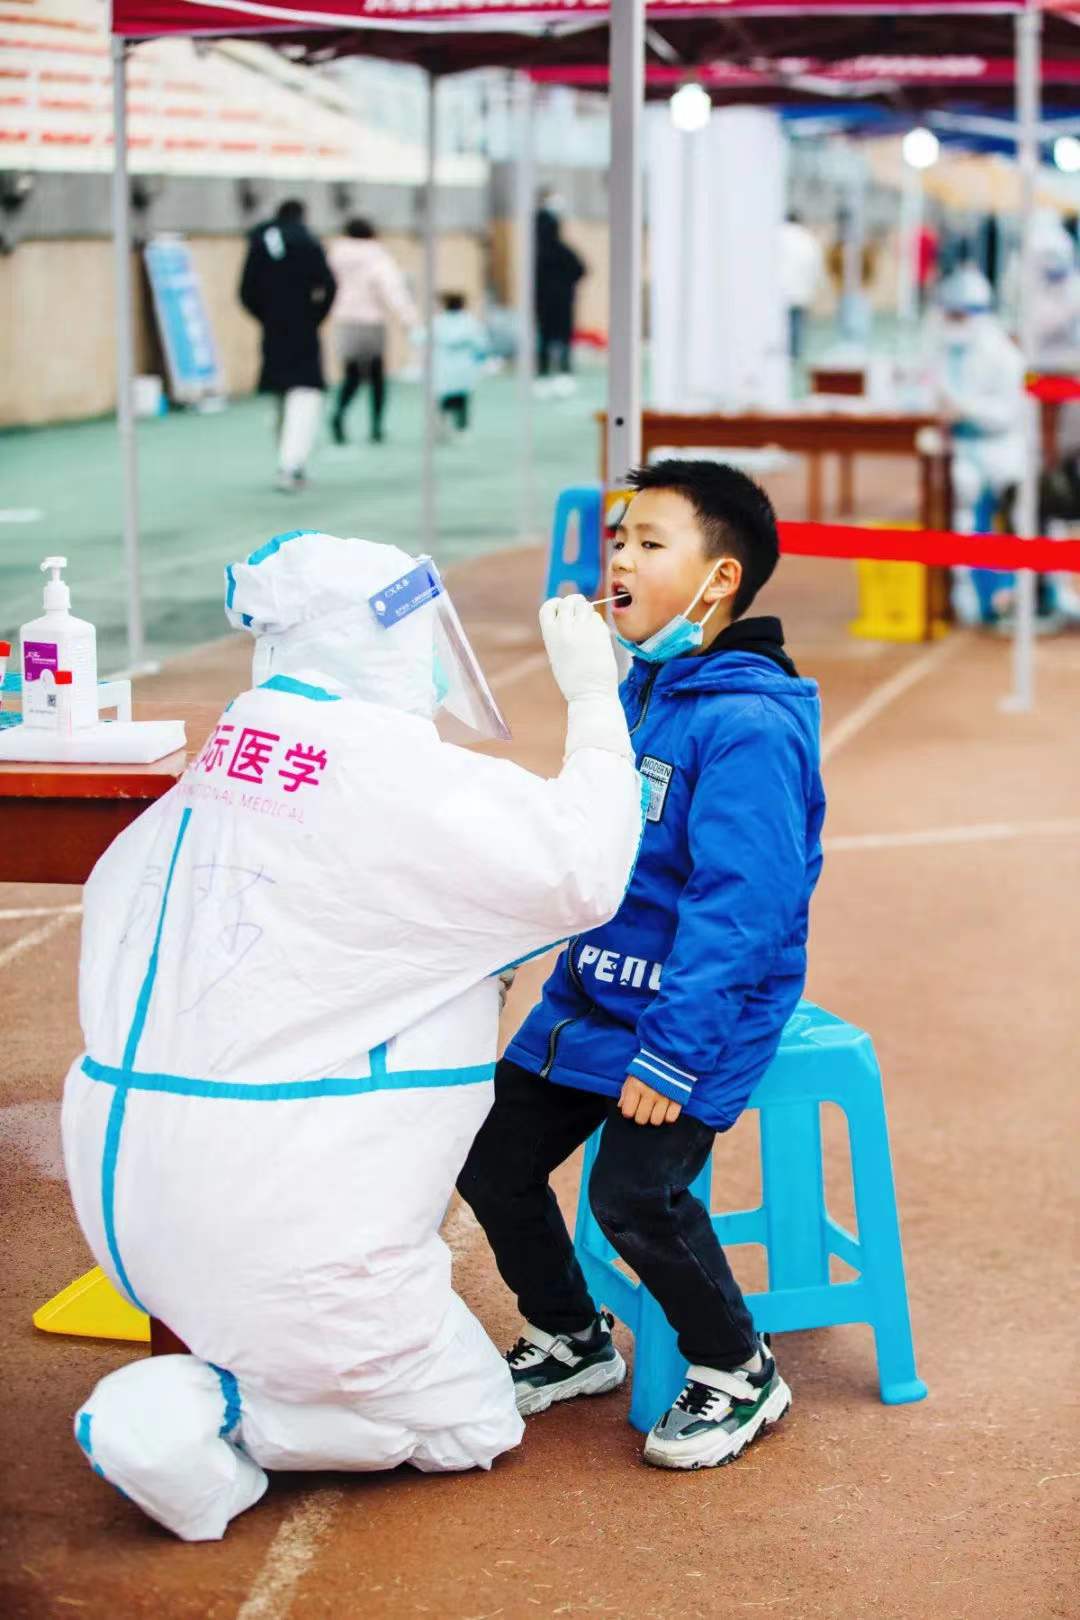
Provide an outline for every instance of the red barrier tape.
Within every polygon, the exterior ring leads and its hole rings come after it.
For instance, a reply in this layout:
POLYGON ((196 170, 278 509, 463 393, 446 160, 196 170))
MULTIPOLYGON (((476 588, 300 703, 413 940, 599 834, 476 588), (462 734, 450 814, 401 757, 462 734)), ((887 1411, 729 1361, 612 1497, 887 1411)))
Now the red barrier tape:
POLYGON ((1018 568, 1039 572, 1080 572, 1080 540, 1025 539, 1003 534, 966 535, 945 531, 873 528, 848 525, 787 522, 779 524, 782 554, 817 557, 918 562, 933 566, 968 566, 1012 571, 1018 568))
POLYGON ((1047 375, 1029 377, 1027 383, 1027 391, 1041 402, 1058 404, 1080 400, 1080 378, 1047 375))

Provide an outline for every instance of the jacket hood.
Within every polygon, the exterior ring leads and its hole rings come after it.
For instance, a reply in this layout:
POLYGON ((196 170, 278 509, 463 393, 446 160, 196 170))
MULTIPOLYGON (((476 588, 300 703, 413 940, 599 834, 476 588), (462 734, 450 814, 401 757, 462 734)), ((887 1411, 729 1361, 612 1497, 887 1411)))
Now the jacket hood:
POLYGON ((798 677, 796 666, 785 648, 782 624, 779 618, 771 616, 757 616, 747 619, 740 619, 727 626, 701 656, 709 657, 737 651, 754 653, 770 660, 791 677, 798 677))

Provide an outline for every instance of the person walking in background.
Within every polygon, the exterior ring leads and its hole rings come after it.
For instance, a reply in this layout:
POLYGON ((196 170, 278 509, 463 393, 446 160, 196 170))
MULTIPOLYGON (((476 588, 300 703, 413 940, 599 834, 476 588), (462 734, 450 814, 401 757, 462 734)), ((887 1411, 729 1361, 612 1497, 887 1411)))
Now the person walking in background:
POLYGON ((306 469, 318 428, 324 382, 318 328, 330 310, 336 284, 320 243, 306 227, 304 205, 296 199, 282 202, 274 219, 252 230, 238 295, 243 306, 262 325, 262 364, 258 390, 278 397, 278 489, 295 493, 306 486, 306 469))
POLYGON ((816 237, 803 223, 799 214, 791 212, 781 227, 780 242, 780 282, 789 322, 789 352, 793 362, 800 362, 803 355, 806 316, 815 299, 824 269, 823 251, 816 237))
POLYGON ((465 296, 457 291, 441 294, 442 312, 434 319, 434 384, 444 438, 450 438, 451 423, 459 436, 469 428, 471 399, 487 348, 486 332, 476 317, 468 310, 465 296))
POLYGON ((337 444, 346 443, 345 425, 348 408, 365 379, 371 387, 371 442, 382 442, 386 396, 385 351, 388 318, 392 315, 409 331, 419 319, 402 272, 387 249, 377 240, 374 226, 367 219, 355 218, 346 225, 346 237, 331 244, 329 261, 339 287, 332 314, 337 354, 344 371, 331 426, 337 444))
POLYGON ((584 262, 561 238, 562 201, 556 194, 547 194, 536 216, 536 305, 538 345, 537 392, 541 397, 573 394, 576 386, 571 374, 575 300, 577 284, 587 272, 584 262))

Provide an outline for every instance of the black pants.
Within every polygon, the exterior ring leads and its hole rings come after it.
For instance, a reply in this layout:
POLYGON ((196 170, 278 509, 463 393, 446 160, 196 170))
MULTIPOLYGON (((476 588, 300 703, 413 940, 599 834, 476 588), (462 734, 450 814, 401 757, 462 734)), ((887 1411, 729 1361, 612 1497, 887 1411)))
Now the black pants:
POLYGON ((798 363, 802 360, 805 336, 806 314, 806 309, 799 306, 790 306, 788 312, 789 336, 789 353, 792 360, 798 363))
POLYGON ((752 1320, 704 1206, 687 1190, 710 1155, 715 1131, 685 1114, 664 1127, 642 1126, 622 1118, 613 1099, 552 1084, 504 1059, 496 1069, 494 1106, 476 1138, 457 1187, 484 1228, 503 1279, 516 1295, 521 1314, 529 1323, 553 1334, 583 1330, 597 1313, 549 1181, 550 1173, 606 1121, 587 1194, 602 1231, 660 1304, 679 1337, 679 1345, 688 1362, 728 1370, 752 1358, 757 1346, 752 1320))
POLYGON ((466 392, 443 395, 439 401, 439 409, 443 414, 452 418, 458 431, 465 431, 469 424, 469 396, 466 392))
POLYGON ((371 437, 375 440, 381 439, 386 396, 386 386, 384 362, 382 355, 376 355, 366 362, 349 361, 345 364, 343 376, 338 395, 335 414, 339 424, 344 424, 345 414, 366 376, 371 388, 371 437))
POLYGON ((572 352, 571 333, 563 323, 548 327, 542 320, 538 328, 537 347, 537 376, 546 377, 555 373, 568 374, 572 372, 572 352))

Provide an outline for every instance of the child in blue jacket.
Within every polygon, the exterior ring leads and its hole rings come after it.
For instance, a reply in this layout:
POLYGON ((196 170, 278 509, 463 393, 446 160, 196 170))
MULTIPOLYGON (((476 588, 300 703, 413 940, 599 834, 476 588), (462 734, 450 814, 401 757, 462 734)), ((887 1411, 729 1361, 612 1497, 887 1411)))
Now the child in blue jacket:
POLYGON ((805 982, 809 901, 820 871, 824 797, 819 771, 819 705, 816 683, 800 678, 785 649, 778 619, 743 617, 779 559, 775 515, 766 494, 739 470, 709 462, 665 461, 632 474, 634 494, 615 537, 611 586, 617 637, 635 656, 621 694, 648 798, 640 856, 623 904, 612 922, 569 941, 534 1008, 498 1065, 494 1103, 457 1184, 486 1231, 503 1278, 517 1296, 525 1327, 508 1358, 523 1415, 559 1401, 616 1388, 627 1370, 611 1339, 612 1317, 596 1310, 549 1182, 550 1173, 602 1124, 606 1124, 587 1195, 603 1232, 663 1307, 689 1365, 684 1390, 646 1438, 645 1462, 674 1469, 728 1463, 790 1406, 790 1393, 753 1322, 704 1206, 688 1191, 720 1134, 734 1125, 771 1060, 805 982))

